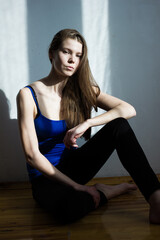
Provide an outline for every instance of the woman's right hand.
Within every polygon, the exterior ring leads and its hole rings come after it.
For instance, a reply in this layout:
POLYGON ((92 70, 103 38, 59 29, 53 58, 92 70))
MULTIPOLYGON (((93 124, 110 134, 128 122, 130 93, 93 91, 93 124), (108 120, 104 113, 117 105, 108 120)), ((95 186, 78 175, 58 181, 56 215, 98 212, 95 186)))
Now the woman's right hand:
POLYGON ((85 122, 81 123, 73 128, 72 128, 67 131, 63 141, 66 147, 69 148, 70 148, 70 146, 78 148, 78 146, 76 142, 78 138, 80 138, 90 126, 88 122, 87 121, 83 121, 85 122))
POLYGON ((94 185, 93 186, 81 185, 80 185, 77 190, 79 191, 83 191, 89 193, 93 198, 95 204, 95 208, 97 208, 99 206, 100 200, 100 193, 99 193, 94 185))

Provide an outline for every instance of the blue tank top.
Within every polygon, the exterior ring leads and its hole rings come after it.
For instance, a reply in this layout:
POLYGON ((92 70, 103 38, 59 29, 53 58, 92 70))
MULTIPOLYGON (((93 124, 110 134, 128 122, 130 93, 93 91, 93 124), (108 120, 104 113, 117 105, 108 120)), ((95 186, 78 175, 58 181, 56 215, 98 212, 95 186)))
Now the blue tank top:
MULTIPOLYGON (((25 86, 29 88, 32 94, 32 95, 37 107, 38 113, 34 121, 37 136, 39 145, 39 149, 42 154, 55 166, 59 163, 65 153, 65 149, 67 153, 67 150, 63 142, 64 137, 67 130, 67 128, 65 120, 51 120, 42 115, 39 107, 36 95, 34 89, 30 86, 25 86)), ((31 180, 43 174, 39 172, 39 171, 31 166, 27 163, 27 168, 30 180, 31 180)))

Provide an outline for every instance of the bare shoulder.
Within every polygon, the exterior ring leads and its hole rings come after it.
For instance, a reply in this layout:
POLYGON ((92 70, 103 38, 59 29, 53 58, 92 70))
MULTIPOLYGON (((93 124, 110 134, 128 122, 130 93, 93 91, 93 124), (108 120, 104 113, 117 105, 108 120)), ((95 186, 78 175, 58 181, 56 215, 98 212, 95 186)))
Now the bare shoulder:
POLYGON ((26 99, 26 101, 30 99, 30 91, 27 87, 23 87, 25 88, 20 89, 17 95, 17 102, 21 101, 25 101, 26 99))
MULTIPOLYGON (((31 99, 32 100, 31 96, 31 92, 29 88, 27 87, 23 87, 25 88, 20 89, 17 95, 17 100, 20 100, 25 99, 23 100, 27 99, 27 100, 31 99)), ((28 85, 30 86, 34 89, 38 89, 42 86, 38 86, 41 85, 41 80, 38 80, 28 85)))
POLYGON ((30 84, 30 86, 37 92, 35 93, 39 93, 43 92, 44 87, 45 87, 44 83, 44 79, 39 79, 41 80, 38 80, 30 84))
POLYGON ((21 89, 20 89, 17 95, 17 107, 19 112, 28 112, 28 113, 30 112, 35 113, 36 111, 35 103, 34 102, 30 89, 26 87, 25 87, 21 89))

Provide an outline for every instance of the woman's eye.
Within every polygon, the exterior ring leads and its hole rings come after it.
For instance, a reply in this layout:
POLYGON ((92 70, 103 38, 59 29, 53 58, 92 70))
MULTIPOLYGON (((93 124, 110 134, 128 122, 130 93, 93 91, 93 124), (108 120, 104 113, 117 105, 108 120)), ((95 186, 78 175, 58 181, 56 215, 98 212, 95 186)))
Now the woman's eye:
POLYGON ((63 50, 63 54, 64 53, 68 54, 70 52, 66 50, 63 50))

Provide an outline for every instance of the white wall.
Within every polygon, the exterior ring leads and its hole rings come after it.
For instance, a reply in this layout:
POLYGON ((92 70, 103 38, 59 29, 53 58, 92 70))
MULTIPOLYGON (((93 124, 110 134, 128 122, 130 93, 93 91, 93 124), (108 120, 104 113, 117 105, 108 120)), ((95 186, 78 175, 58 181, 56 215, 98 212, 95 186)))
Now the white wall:
MULTIPOLYGON (((159 140, 160 126, 159 128, 160 116, 160 99, 159 95, 160 83, 159 77, 160 73, 160 1, 156 0, 78 0, 5 0, 7 1, 0 0, 0 27, 1 31, 0 38, 0 182, 5 181, 22 181, 27 179, 27 175, 24 157, 20 143, 18 132, 15 101, 18 90, 29 83, 38 79, 48 74, 50 67, 47 54, 47 48, 54 34, 62 28, 75 28, 81 32, 85 37, 87 41, 89 50, 89 59, 93 73, 98 83, 104 92, 108 92, 129 102, 134 105, 137 111, 137 117, 130 122, 152 166, 156 173, 160 173, 160 166, 159 159, 160 153, 159 140)), ((126 175, 127 173, 121 165, 117 157, 116 152, 97 175, 98 176, 107 176, 126 175)))

